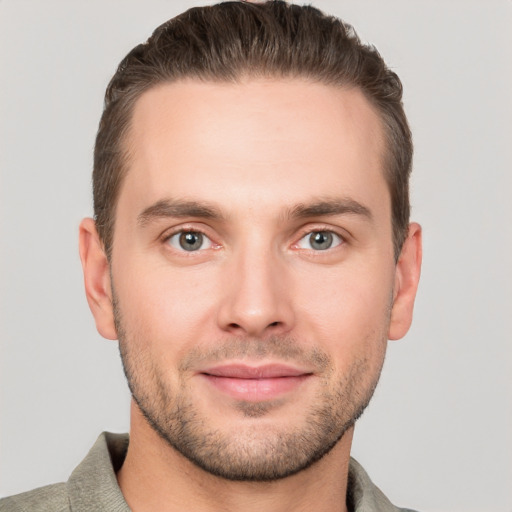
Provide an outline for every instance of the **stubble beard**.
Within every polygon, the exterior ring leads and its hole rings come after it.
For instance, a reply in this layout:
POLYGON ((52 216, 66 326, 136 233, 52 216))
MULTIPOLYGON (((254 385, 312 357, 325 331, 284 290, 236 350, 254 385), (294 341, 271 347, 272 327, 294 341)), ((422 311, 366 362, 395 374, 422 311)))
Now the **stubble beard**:
MULTIPOLYGON (((384 358, 384 348, 378 368, 372 368, 367 358, 356 360, 347 373, 339 377, 334 387, 327 384, 334 371, 330 357, 317 349, 307 351, 299 347, 296 341, 289 337, 274 337, 263 340, 234 338, 220 343, 213 349, 206 351, 192 350, 179 368, 181 374, 202 359, 211 362, 219 360, 272 357, 305 364, 316 369, 323 382, 321 392, 307 410, 298 410, 295 425, 286 430, 277 426, 265 426, 256 418, 262 418, 280 405, 279 401, 251 402, 239 401, 234 404, 240 414, 255 421, 248 421, 247 428, 237 430, 213 428, 208 418, 199 410, 186 380, 181 378, 178 389, 171 389, 161 370, 140 347, 144 346, 136 336, 131 337, 125 329, 117 300, 114 304, 115 319, 123 368, 134 400, 148 423, 165 442, 197 466, 211 474, 231 481, 271 481, 288 477, 309 467, 328 453, 354 424, 368 405, 378 381, 384 358)), ((380 348, 387 340, 375 339, 380 348)))

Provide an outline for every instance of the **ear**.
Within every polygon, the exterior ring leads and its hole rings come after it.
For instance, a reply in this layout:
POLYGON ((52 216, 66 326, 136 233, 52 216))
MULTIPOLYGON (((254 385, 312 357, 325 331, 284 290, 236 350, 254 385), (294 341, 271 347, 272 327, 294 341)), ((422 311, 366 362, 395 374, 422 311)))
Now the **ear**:
POLYGON ((414 303, 419 281, 420 275, 422 255, 422 239, 421 226, 416 223, 411 223, 409 227, 408 235, 403 245, 400 256, 395 269, 395 277, 393 303, 388 338, 391 340, 396 340, 401 338, 406 334, 410 327, 412 320, 414 303))
POLYGON ((97 331, 105 338, 115 340, 117 337, 114 321, 112 302, 112 291, 110 279, 109 263, 101 241, 97 232, 94 220, 90 218, 84 218, 80 224, 79 231, 79 248, 83 271, 86 295, 88 303, 95 320, 97 331))

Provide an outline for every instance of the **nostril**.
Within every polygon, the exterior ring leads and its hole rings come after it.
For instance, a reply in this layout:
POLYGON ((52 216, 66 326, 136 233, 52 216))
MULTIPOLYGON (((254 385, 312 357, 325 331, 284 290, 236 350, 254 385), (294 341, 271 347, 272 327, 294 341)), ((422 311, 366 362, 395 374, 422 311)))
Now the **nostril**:
MULTIPOLYGON (((237 331, 241 329, 245 329, 241 325, 235 322, 232 322, 227 326, 229 330, 236 331, 237 331)), ((273 328, 278 327, 281 325, 281 321, 276 321, 267 325, 267 329, 269 328, 273 328)))

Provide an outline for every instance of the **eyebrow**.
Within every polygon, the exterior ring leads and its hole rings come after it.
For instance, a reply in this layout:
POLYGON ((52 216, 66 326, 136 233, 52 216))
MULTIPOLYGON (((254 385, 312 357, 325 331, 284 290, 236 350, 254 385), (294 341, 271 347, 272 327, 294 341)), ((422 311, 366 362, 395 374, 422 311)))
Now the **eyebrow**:
POLYGON ((155 220, 167 218, 176 218, 195 217, 209 219, 222 219, 223 215, 216 207, 195 201, 181 200, 174 200, 164 199, 157 202, 143 210, 137 217, 138 224, 143 227, 155 220))
MULTIPOLYGON (((205 203, 196 201, 163 199, 146 208, 138 215, 137 220, 138 224, 143 227, 155 220, 169 218, 182 218, 193 217, 214 220, 222 220, 224 217, 218 208, 212 205, 205 203)), ((371 212, 367 207, 356 201, 350 198, 342 198, 340 199, 329 199, 321 200, 306 204, 298 204, 286 210, 285 214, 285 218, 294 219, 301 219, 313 217, 343 215, 351 214, 365 217, 369 220, 373 220, 371 212)))
POLYGON ((289 210, 287 216, 293 219, 298 219, 321 216, 350 215, 357 215, 372 220, 373 216, 369 208, 351 198, 342 198, 340 199, 326 199, 307 204, 298 204, 289 210))

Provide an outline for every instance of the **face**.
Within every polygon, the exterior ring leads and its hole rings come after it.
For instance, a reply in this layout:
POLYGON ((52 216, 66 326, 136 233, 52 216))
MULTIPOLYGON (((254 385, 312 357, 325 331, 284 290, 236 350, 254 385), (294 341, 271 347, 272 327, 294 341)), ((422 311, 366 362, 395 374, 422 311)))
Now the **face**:
POLYGON ((398 278, 393 253, 390 197, 382 169, 384 146, 380 119, 360 92, 297 80, 249 80, 241 84, 184 82, 162 85, 145 93, 136 104, 128 141, 129 169, 119 195, 110 272, 113 313, 123 361, 134 399, 149 424, 169 444, 199 466, 216 475, 235 480, 268 480, 281 478, 304 469, 327 453, 353 424, 368 403, 378 379, 392 325, 398 278))

